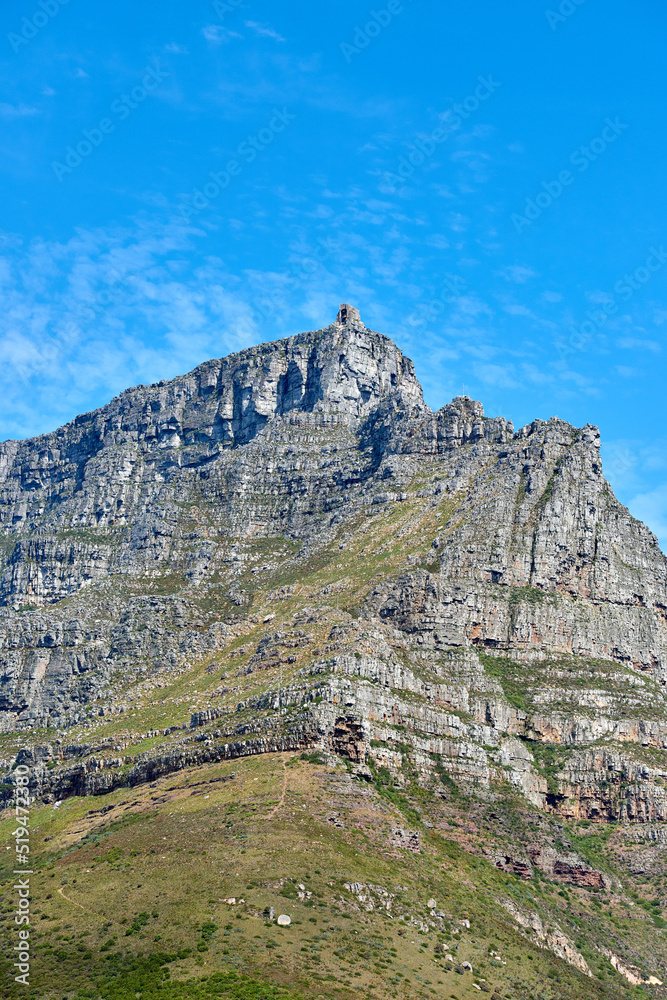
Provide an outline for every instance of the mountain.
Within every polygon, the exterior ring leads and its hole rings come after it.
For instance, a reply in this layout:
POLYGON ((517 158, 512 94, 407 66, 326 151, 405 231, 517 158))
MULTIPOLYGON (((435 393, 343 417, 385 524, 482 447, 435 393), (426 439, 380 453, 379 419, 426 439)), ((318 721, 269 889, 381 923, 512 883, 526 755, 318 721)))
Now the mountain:
MULTIPOLYGON (((113 997, 140 975, 202 976, 207 960, 260 978, 224 981, 215 995, 298 988, 306 995, 356 995, 354 981, 377 996, 432 995, 470 996, 482 991, 510 997, 667 996, 663 907, 667 806, 667 561, 654 536, 617 501, 602 471, 597 427, 538 420, 519 430, 463 395, 434 413, 426 404, 412 364, 389 338, 366 329, 356 309, 343 304, 333 325, 207 362, 185 376, 129 391, 49 435, 0 445, 0 749, 8 775, 0 791, 9 805, 11 769, 30 769, 45 921, 95 915, 96 946, 86 951, 94 995, 113 997), (302 913, 325 906, 332 926, 317 933, 325 976, 302 956, 314 943, 293 925, 282 973, 245 946, 229 950, 234 924, 220 932, 220 908, 271 930, 279 896, 302 913), (194 840, 202 871, 225 839, 220 861, 237 888, 208 886, 192 916, 199 957, 186 957, 189 875, 177 906, 151 866, 157 850, 179 886, 188 865, 180 826, 194 809, 200 834, 194 840), (174 909, 168 924, 173 956, 146 958, 138 943, 150 918, 143 883, 174 909), (123 891, 113 871, 133 872, 143 865, 133 922, 115 951, 123 918, 108 900, 123 891), (61 883, 55 904, 49 878, 76 870, 77 897, 61 883), (185 807, 191 784, 208 788, 213 801, 185 807), (375 965, 377 919, 393 929, 375 965), (292 871, 278 875, 291 842, 299 843, 292 871), (364 971, 350 971, 351 955, 363 955, 364 971), (406 972, 386 977, 403 955, 406 972), (416 968, 426 954, 431 982, 416 968)), ((63 997, 77 985, 81 967, 63 946, 64 989, 43 996, 63 997)), ((200 979, 175 996, 208 996, 214 980, 200 979)), ((38 965, 45 984, 56 951, 46 946, 38 965)))

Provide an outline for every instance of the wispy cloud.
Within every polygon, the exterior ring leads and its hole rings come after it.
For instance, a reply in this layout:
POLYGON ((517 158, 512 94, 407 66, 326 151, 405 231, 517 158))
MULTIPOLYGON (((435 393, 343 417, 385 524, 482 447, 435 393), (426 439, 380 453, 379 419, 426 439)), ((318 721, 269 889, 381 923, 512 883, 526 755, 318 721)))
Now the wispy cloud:
POLYGON ((267 37, 281 43, 286 41, 286 39, 268 25, 253 21, 247 20, 243 23, 261 37, 267 37))
POLYGON ((631 439, 603 440, 602 449, 604 469, 613 485, 623 492, 626 497, 644 490, 647 476, 667 471, 667 440, 656 438, 648 442, 631 439))
POLYGON ((517 284, 526 284, 532 278, 536 276, 536 272, 530 267, 519 265, 509 265, 494 273, 508 281, 517 284))
POLYGON ((476 364, 473 369, 476 377, 485 384, 506 389, 516 389, 520 388, 520 383, 517 379, 514 365, 484 364, 476 364))
POLYGON ((221 25, 214 24, 210 24, 202 27, 202 36, 209 42, 217 45, 227 43, 234 38, 242 38, 242 35, 221 25))
POLYGON ((129 385, 170 377, 188 370, 205 359, 234 351, 259 339, 250 307, 238 290, 238 280, 226 273, 220 263, 206 263, 175 279, 170 256, 189 249, 184 231, 168 226, 153 232, 81 231, 67 243, 36 242, 21 253, 0 253, 0 275, 4 306, 0 321, 0 388, 4 401, 5 422, 0 425, 0 437, 21 437, 43 432, 106 400, 129 385), (29 402, 37 396, 41 401, 39 414, 29 402))
POLYGON ((21 102, 17 106, 4 102, 0 104, 0 117, 6 120, 30 117, 39 114, 38 109, 32 106, 27 105, 21 102))
POLYGON ((616 346, 621 349, 637 351, 648 351, 654 353, 658 353, 662 351, 662 346, 659 342, 652 340, 642 339, 630 337, 620 338, 616 341, 616 346))
POLYGON ((508 303, 503 306, 504 311, 513 316, 519 316, 533 319, 537 319, 534 313, 525 305, 517 303, 508 303))

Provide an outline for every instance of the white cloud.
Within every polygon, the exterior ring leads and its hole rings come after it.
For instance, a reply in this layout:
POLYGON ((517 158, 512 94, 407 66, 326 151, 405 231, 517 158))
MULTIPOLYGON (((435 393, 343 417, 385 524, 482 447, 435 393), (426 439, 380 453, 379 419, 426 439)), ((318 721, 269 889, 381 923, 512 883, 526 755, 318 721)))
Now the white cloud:
POLYGON ((654 478, 654 474, 667 470, 667 440, 653 437, 650 442, 628 439, 621 439, 602 442, 603 468, 612 485, 627 496, 631 493, 645 492, 647 481, 654 478))
POLYGON ((505 389, 516 389, 520 388, 521 384, 515 377, 515 370, 513 365, 479 364, 474 366, 474 372, 476 377, 486 384, 505 389))
POLYGON ((510 265, 494 273, 510 282, 518 284, 525 284, 531 278, 536 277, 536 272, 530 267, 518 265, 510 265))
POLYGON ((577 386, 578 390, 592 396, 600 395, 600 391, 596 384, 592 384, 590 380, 579 372, 563 367, 557 364, 559 379, 567 383, 571 383, 577 386))
POLYGON ((465 232, 468 228, 470 220, 467 217, 460 213, 450 213, 449 220, 450 228, 455 232, 465 232))
POLYGON ((503 306, 503 310, 510 315, 523 317, 533 319, 537 319, 534 313, 527 307, 521 304, 515 303, 508 303, 503 306))
POLYGON ((151 382, 180 374, 210 357, 221 356, 260 340, 251 309, 238 290, 238 279, 226 273, 220 262, 205 262, 180 276, 169 261, 190 248, 183 228, 167 227, 127 232, 80 231, 67 243, 38 242, 18 252, 16 248, 0 250, 0 276, 4 306, 0 318, 0 390, 3 400, 3 420, 0 426, 0 437, 22 437, 46 431, 100 404, 130 385, 151 382))
POLYGON ((468 295, 464 294, 456 298, 456 308, 462 322, 465 324, 471 316, 475 317, 481 315, 492 316, 492 309, 488 304, 474 295, 468 295))
POLYGON ((444 235, 436 233, 426 239, 426 244, 440 250, 449 248, 450 244, 449 240, 444 235))
POLYGON ((555 380, 553 375, 537 365, 530 363, 525 363, 521 366, 524 377, 533 385, 552 385, 555 380))
POLYGON ((248 20, 244 22, 246 27, 247 27, 254 31, 259 36, 272 38, 274 40, 280 42, 284 42, 287 40, 268 25, 253 21, 248 20))
POLYGON ((237 32, 230 30, 220 25, 210 24, 202 27, 202 34, 206 40, 214 44, 221 44, 229 42, 233 38, 242 38, 243 36, 237 32))
POLYGON ((649 351, 655 353, 659 353, 662 349, 662 345, 658 342, 651 340, 632 338, 621 338, 616 341, 617 348, 638 351, 649 351))

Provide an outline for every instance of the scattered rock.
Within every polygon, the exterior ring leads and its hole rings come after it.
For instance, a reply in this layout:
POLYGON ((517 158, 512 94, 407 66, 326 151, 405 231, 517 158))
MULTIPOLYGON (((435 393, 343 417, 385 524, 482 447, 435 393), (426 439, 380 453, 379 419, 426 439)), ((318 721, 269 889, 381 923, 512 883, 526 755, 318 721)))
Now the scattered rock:
POLYGON ((414 853, 421 853, 421 847, 419 835, 419 831, 406 831, 405 829, 398 827, 393 832, 391 839, 392 846, 412 851, 414 853))

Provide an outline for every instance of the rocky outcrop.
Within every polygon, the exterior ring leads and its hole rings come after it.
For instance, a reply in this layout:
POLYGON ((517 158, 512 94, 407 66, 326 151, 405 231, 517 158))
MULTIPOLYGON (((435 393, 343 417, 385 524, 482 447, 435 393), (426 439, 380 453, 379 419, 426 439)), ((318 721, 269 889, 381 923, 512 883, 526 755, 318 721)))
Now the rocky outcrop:
POLYGON ((576 948, 573 942, 567 936, 557 924, 545 924, 538 914, 521 908, 508 899, 500 901, 503 907, 536 945, 547 949, 591 978, 592 973, 585 959, 576 948))
POLYGON ((351 761, 359 763, 365 762, 368 750, 365 740, 363 722, 357 719, 339 716, 334 723, 331 739, 331 747, 335 753, 351 761))
MULTIPOLYGON (((73 796, 105 795, 118 788, 142 785, 187 768, 268 753, 303 750, 315 746, 321 736, 316 730, 303 726, 290 731, 226 743, 218 740, 205 739, 195 742, 180 742, 171 747, 161 746, 156 753, 136 756, 104 757, 86 752, 89 748, 80 748, 79 759, 54 771, 46 765, 55 761, 53 755, 30 764, 30 788, 33 796, 46 802, 60 801, 73 796)), ((5 801, 9 801, 9 791, 5 801)))
POLYGON ((468 471, 465 497, 455 504, 434 549, 433 573, 407 576, 379 584, 373 598, 373 611, 405 631, 419 631, 430 645, 472 645, 489 650, 511 650, 516 657, 542 656, 552 651, 612 660, 649 673, 663 684, 667 678, 667 565, 654 537, 616 501, 601 471, 598 429, 586 426, 581 432, 556 419, 546 422, 538 421, 516 433, 511 443, 478 453, 473 447, 456 469, 457 475, 446 494, 459 489, 467 463, 477 467, 468 471))
POLYGON ((552 848, 541 845, 528 845, 527 853, 533 864, 549 877, 583 888, 611 889, 612 881, 605 873, 594 869, 573 853, 564 856, 552 848))

